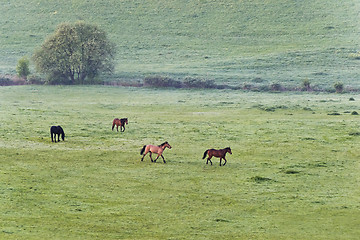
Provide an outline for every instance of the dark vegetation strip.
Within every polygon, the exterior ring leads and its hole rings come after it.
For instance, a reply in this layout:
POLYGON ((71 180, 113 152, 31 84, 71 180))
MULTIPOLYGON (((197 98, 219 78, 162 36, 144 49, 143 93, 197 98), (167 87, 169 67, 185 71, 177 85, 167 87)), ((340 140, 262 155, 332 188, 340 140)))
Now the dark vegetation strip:
MULTIPOLYGON (((224 84, 218 84, 213 80, 209 80, 198 78, 186 77, 182 80, 177 80, 167 76, 149 76, 144 78, 142 82, 129 80, 123 81, 104 81, 100 80, 93 82, 93 84, 115 86, 138 87, 163 88, 176 88, 199 89, 225 89, 240 90, 260 92, 272 92, 295 91, 329 92, 331 93, 336 92, 360 92, 360 89, 349 86, 345 88, 343 84, 339 90, 340 83, 338 82, 334 84, 333 88, 326 88, 326 89, 315 87, 311 87, 309 82, 305 81, 299 86, 284 86, 279 83, 263 84, 259 83, 253 84, 245 83, 242 85, 235 86, 224 84)), ((44 81, 39 77, 32 75, 25 79, 12 75, 0 75, 0 86, 22 85, 33 84, 44 84, 44 81)))

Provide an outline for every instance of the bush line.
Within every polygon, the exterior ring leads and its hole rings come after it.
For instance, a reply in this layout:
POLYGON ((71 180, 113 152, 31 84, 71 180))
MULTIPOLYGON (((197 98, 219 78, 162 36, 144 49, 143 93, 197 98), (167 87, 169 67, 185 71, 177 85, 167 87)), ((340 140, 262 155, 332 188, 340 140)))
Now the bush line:
MULTIPOLYGON (((341 82, 334 83, 333 88, 326 88, 326 89, 315 87, 311 87, 309 80, 304 80, 303 84, 297 87, 293 87, 285 86, 279 83, 263 84, 256 82, 256 84, 247 83, 243 83, 243 85, 235 86, 224 84, 216 84, 214 80, 209 80, 190 77, 186 77, 182 80, 176 80, 167 76, 155 75, 157 76, 146 76, 141 83, 138 78, 138 80, 134 82, 130 80, 124 81, 100 81, 92 83, 94 84, 114 86, 139 87, 162 88, 177 88, 200 89, 223 89, 240 90, 258 92, 278 92, 293 91, 324 92, 335 93, 352 92, 360 92, 360 88, 345 87, 341 82)), ((21 78, 15 75, 0 75, 0 86, 22 85, 31 84, 46 84, 41 78, 35 75, 30 75, 27 79, 21 78)))

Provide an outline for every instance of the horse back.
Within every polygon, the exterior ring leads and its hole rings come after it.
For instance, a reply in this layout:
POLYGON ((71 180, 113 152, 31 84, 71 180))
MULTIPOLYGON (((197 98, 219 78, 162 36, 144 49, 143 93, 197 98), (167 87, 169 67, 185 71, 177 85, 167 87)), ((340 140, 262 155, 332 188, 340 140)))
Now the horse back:
POLYGON ((208 152, 208 154, 213 156, 216 157, 224 157, 226 152, 224 151, 222 150, 224 149, 219 150, 213 149, 209 149, 208 152))
POLYGON ((161 147, 153 145, 147 145, 148 148, 150 152, 158 154, 160 154, 164 151, 163 150, 161 147))
POLYGON ((61 126, 52 126, 50 129, 51 133, 56 134, 64 134, 64 132, 61 126))

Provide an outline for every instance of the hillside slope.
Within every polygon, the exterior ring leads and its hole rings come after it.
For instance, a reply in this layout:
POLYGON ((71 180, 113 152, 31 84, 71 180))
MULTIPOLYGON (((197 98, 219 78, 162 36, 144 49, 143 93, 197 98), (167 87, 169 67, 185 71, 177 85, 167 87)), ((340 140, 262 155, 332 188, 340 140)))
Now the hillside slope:
POLYGON ((24 55, 31 56, 35 48, 39 47, 47 35, 51 34, 59 23, 82 20, 99 25, 108 32, 109 36, 117 45, 118 51, 116 71, 115 77, 130 79, 140 79, 149 74, 169 75, 174 77, 197 76, 235 85, 257 81, 265 83, 277 82, 289 85, 298 85, 305 79, 323 87, 337 81, 356 87, 360 85, 358 80, 360 76, 359 61, 356 57, 360 47, 359 24, 360 2, 353 0, 320 0, 316 1, 270 0, 239 1, 191 0, 186 1, 180 0, 123 1, 111 0, 107 1, 63 0, 54 1, 40 0, 13 0, 1 3, 0 28, 0 73, 14 73, 17 60, 24 55))

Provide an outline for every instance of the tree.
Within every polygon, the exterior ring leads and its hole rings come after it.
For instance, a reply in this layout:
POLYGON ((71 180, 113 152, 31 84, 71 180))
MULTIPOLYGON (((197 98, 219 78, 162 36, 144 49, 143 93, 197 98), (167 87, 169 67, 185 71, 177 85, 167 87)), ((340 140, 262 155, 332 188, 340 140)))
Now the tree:
POLYGON ((30 73, 29 66, 29 62, 28 58, 24 56, 25 57, 20 58, 16 67, 16 71, 19 77, 26 79, 27 79, 27 77, 30 73))
POLYGON ((311 89, 311 83, 309 79, 304 79, 302 85, 302 89, 305 91, 310 91, 311 89))
POLYGON ((49 81, 55 83, 84 84, 92 80, 101 73, 113 71, 114 65, 113 61, 115 54, 115 45, 109 41, 105 32, 95 25, 87 24, 83 22, 78 22, 74 24, 64 23, 58 26, 54 34, 48 37, 42 45, 40 49, 36 50, 33 57, 37 70, 48 75, 49 81))

